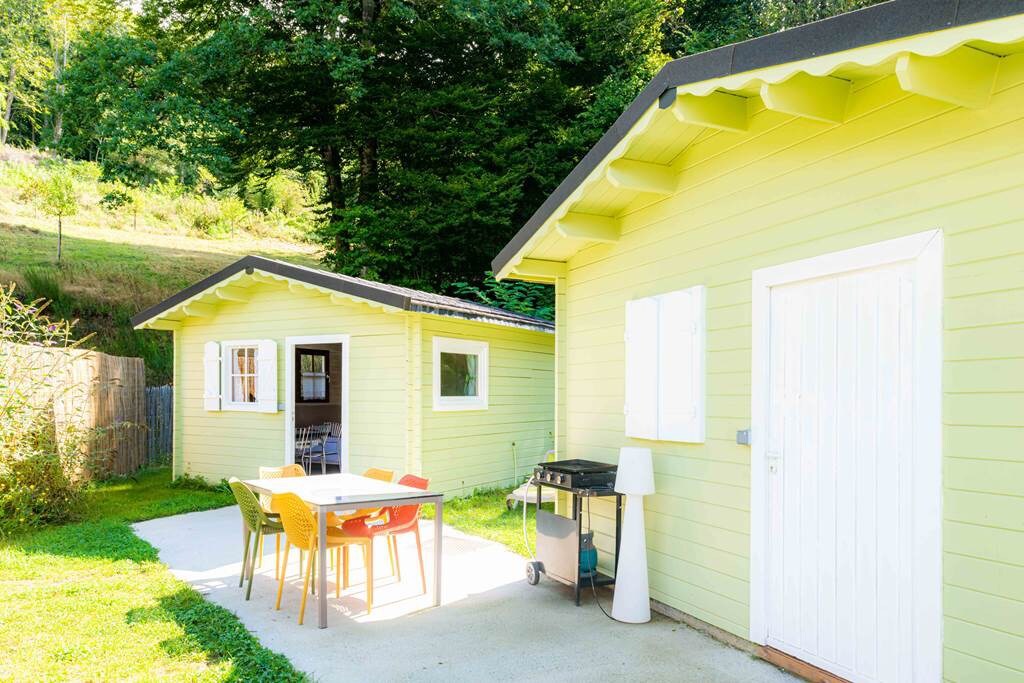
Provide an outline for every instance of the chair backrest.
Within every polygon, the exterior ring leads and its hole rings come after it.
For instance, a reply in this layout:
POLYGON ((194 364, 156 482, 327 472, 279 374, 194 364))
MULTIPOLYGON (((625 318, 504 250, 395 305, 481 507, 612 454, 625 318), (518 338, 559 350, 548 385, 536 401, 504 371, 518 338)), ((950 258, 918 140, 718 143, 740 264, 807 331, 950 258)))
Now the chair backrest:
POLYGON ((279 467, 273 467, 261 466, 258 471, 260 479, 271 479, 306 476, 306 473, 300 464, 291 464, 279 467))
MULTIPOLYGON (((263 466, 259 467, 258 471, 260 479, 272 479, 292 477, 306 476, 305 471, 301 465, 295 463, 279 467, 269 467, 263 466)), ((266 494, 260 494, 259 499, 260 503, 264 510, 270 511, 271 496, 266 494)))
POLYGON ((317 526, 316 519, 313 513, 299 496, 293 493, 284 493, 273 495, 270 508, 280 516, 281 522, 288 540, 293 545, 303 550, 311 550, 317 535, 317 526))
POLYGON ((382 481, 391 482, 394 480, 395 473, 394 471, 377 468, 369 468, 364 471, 362 476, 382 481))
POLYGON ((329 423, 329 436, 333 438, 340 438, 342 434, 342 427, 340 422, 329 423))
POLYGON ((229 481, 229 486, 235 498, 238 505, 244 522, 249 530, 255 532, 259 529, 264 519, 262 513, 260 503, 253 492, 242 482, 235 477, 231 477, 229 481))
MULTIPOLYGON (((388 519, 387 528, 403 528, 412 524, 418 519, 420 511, 421 505, 414 505, 392 506, 388 508, 388 519)), ((429 480, 415 475, 407 474, 398 480, 398 484, 415 488, 425 490, 429 487, 429 480)))
POLYGON ((300 455, 305 455, 310 450, 311 444, 311 427, 300 427, 296 430, 295 443, 296 451, 300 453, 300 455))

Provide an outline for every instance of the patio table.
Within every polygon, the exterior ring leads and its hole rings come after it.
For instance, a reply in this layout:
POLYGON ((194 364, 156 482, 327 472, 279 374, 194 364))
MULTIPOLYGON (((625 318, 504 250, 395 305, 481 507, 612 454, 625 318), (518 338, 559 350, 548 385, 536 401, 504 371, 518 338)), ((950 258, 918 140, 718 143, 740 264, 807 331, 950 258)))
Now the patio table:
POLYGON ((443 494, 382 481, 348 473, 339 474, 248 480, 243 483, 258 494, 295 493, 317 513, 318 523, 318 619, 320 628, 327 628, 327 580, 326 513, 376 507, 434 503, 434 571, 433 606, 440 606, 441 597, 443 494))

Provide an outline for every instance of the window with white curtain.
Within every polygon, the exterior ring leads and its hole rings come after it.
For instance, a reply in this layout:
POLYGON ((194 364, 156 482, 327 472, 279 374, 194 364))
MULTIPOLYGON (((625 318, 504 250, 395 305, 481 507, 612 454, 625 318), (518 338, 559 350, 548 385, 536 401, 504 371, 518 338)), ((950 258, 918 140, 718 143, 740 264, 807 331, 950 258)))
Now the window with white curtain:
POLYGON ((244 405, 249 404, 255 405, 257 400, 258 368, 258 347, 254 345, 246 345, 244 346, 228 346, 226 355, 227 359, 227 380, 226 385, 228 390, 227 403, 231 405, 240 404, 244 405))

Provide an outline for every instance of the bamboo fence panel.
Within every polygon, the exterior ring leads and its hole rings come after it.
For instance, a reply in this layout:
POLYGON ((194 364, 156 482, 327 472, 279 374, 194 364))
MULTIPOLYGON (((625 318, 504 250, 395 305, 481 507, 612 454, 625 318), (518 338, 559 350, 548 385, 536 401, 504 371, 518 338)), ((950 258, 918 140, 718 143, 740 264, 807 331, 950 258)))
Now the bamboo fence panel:
POLYGON ((83 447, 88 450, 89 474, 100 476, 131 474, 148 463, 145 385, 145 367, 142 358, 112 356, 101 352, 78 349, 42 349, 38 347, 18 346, 16 352, 34 367, 39 368, 36 386, 39 400, 52 403, 53 424, 58 435, 75 432, 87 434, 83 447), (38 354, 67 354, 66 362, 40 363, 38 354), (46 367, 59 368, 57 372, 46 372, 46 367))

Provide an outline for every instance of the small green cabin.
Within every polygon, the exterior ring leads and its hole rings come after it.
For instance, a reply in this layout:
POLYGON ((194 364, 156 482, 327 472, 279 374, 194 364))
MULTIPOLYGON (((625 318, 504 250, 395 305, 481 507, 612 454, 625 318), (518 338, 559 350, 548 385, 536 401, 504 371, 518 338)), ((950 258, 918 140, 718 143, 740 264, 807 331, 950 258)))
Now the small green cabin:
POLYGON ((174 336, 174 471, 215 481, 232 476, 255 478, 259 466, 278 466, 296 461, 296 432, 304 427, 330 424, 340 431, 340 469, 358 473, 371 466, 428 477, 433 489, 455 494, 506 484, 523 477, 553 444, 554 336, 551 322, 463 300, 384 284, 249 255, 134 317, 136 328, 170 330, 174 336))

